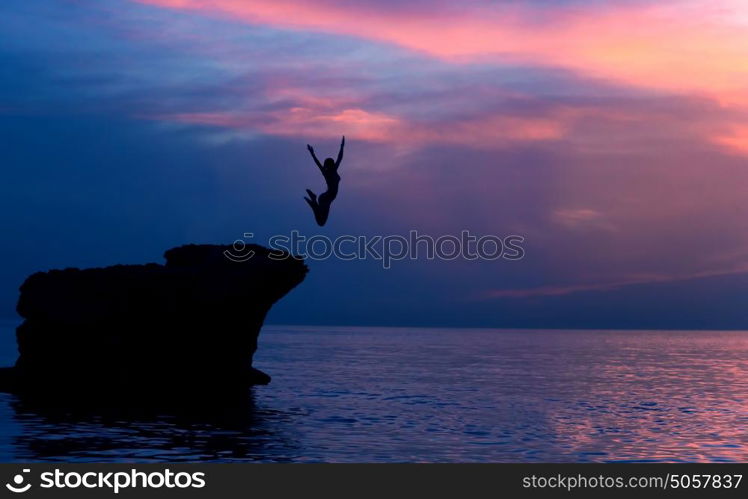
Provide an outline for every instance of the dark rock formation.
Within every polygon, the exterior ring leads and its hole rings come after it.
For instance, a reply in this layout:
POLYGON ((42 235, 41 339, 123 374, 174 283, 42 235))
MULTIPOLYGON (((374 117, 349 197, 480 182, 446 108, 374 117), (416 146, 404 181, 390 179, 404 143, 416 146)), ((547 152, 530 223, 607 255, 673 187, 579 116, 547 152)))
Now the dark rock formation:
POLYGON ((254 251, 254 256, 243 262, 232 261, 223 255, 231 246, 187 245, 165 252, 166 264, 120 265, 105 268, 52 270, 31 275, 21 287, 17 311, 26 320, 16 329, 20 356, 14 367, 0 372, 0 389, 23 392, 48 393, 63 391, 90 394, 130 392, 159 393, 219 391, 269 382, 270 377, 252 367, 252 358, 257 346, 257 338, 267 312, 273 304, 303 280, 308 269, 302 260, 252 244, 245 249, 254 251))

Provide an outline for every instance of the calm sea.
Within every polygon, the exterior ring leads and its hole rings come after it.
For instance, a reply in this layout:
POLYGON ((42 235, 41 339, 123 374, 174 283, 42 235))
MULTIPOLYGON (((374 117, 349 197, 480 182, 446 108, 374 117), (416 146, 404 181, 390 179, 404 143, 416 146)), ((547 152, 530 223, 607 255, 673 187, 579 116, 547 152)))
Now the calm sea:
MULTIPOLYGON (((292 327, 264 327, 255 364, 273 376, 272 384, 251 390, 244 405, 230 410, 208 407, 198 413, 128 409, 103 411, 39 411, 8 394, 0 394, 0 461, 107 461, 468 462, 748 461, 748 332, 614 331, 573 331, 292 327)), ((0 328, 0 362, 8 366, 16 358, 12 324, 0 328)))

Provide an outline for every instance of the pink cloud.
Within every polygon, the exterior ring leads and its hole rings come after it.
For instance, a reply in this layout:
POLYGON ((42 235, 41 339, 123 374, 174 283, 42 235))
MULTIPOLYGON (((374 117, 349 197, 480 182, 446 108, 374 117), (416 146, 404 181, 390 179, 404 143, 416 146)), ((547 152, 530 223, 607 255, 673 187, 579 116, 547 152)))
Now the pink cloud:
MULTIPOLYGON (((284 29, 314 31, 351 36, 386 43, 417 51, 458 65, 468 61, 511 62, 568 68, 586 76, 659 92, 704 97, 716 103, 724 112, 723 123, 715 123, 715 117, 688 116, 691 126, 675 126, 685 135, 714 145, 731 154, 748 155, 748 129, 743 125, 748 107, 748 4, 740 0, 697 0, 628 5, 587 6, 583 8, 523 6, 483 6, 468 4, 458 10, 436 0, 430 9, 385 8, 364 2, 346 3, 335 1, 306 2, 299 0, 133 0, 140 3, 284 29)), ((490 147, 515 142, 547 141, 568 138, 575 124, 590 117, 636 123, 647 117, 640 110, 560 108, 530 116, 508 114, 460 118, 439 123, 419 123, 370 104, 357 88, 336 88, 332 99, 317 84, 300 89, 283 80, 265 96, 271 103, 290 103, 282 112, 224 111, 157 113, 160 119, 258 131, 267 134, 329 137, 347 133, 364 140, 410 146, 428 143, 447 143, 481 147, 490 147)), ((646 113, 652 118, 662 120, 654 111, 646 113)))
POLYGON ((213 126, 281 136, 302 136, 312 138, 328 138, 346 134, 359 140, 390 143, 402 147, 409 147, 435 143, 464 145, 481 148, 501 146, 510 143, 559 140, 564 137, 579 113, 562 107, 545 110, 529 115, 502 113, 487 113, 458 118, 445 118, 434 121, 419 121, 395 114, 369 109, 373 106, 365 96, 355 98, 334 98, 315 95, 312 91, 289 86, 267 85, 257 106, 233 111, 180 112, 151 114, 144 117, 162 121, 213 126))
POLYGON ((135 0, 142 3, 224 17, 249 23, 346 35, 394 44, 454 62, 490 58, 498 60, 567 67, 587 75, 670 92, 703 94, 727 104, 748 105, 745 89, 748 82, 748 5, 742 0, 703 0, 683 2, 654 2, 650 5, 601 6, 581 8, 556 7, 486 6, 468 5, 461 10, 448 9, 436 2, 432 8, 421 11, 377 8, 370 4, 334 2, 308 2, 300 0, 135 0), (534 17, 545 21, 529 22, 534 17))
POLYGON ((714 136, 713 139, 714 143, 721 146, 734 153, 739 155, 748 156, 748 126, 744 125, 733 125, 727 133, 714 136))
POLYGON ((294 107, 286 110, 270 112, 248 112, 244 113, 216 112, 179 113, 151 116, 159 120, 191 124, 197 124, 260 132, 271 135, 290 136, 302 136, 312 138, 325 138, 345 133, 362 140, 379 141, 391 139, 393 129, 401 127, 399 119, 385 114, 369 112, 362 109, 352 108, 322 114, 313 109, 302 107, 294 107))
POLYGON ((588 208, 566 208, 555 210, 552 214, 552 219, 564 228, 575 230, 583 229, 614 230, 614 228, 609 222, 604 214, 596 210, 588 208))

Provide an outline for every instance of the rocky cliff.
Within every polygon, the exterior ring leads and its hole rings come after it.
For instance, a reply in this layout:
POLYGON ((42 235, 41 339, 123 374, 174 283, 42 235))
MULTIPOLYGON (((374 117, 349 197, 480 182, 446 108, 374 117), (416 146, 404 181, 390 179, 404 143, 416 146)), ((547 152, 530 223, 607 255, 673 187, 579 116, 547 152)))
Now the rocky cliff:
POLYGON ((26 320, 17 328, 17 341, 20 355, 14 368, 3 370, 0 380, 0 389, 15 391, 47 391, 70 390, 83 393, 118 390, 155 392, 180 389, 188 391, 214 390, 267 383, 270 377, 251 367, 261 326, 270 307, 303 280, 308 269, 301 260, 254 245, 247 246, 255 255, 244 262, 231 261, 223 254, 230 246, 206 245, 187 245, 165 252, 166 264, 120 265, 104 268, 55 270, 33 274, 22 285, 17 311, 26 320))

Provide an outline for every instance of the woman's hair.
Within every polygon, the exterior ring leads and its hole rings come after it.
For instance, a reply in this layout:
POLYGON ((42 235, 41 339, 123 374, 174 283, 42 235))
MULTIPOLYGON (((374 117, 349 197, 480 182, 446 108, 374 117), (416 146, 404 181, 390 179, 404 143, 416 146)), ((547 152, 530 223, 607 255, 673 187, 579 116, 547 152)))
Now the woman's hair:
POLYGON ((332 168, 335 167, 335 161, 331 158, 326 158, 324 161, 324 167, 328 168, 332 168))

